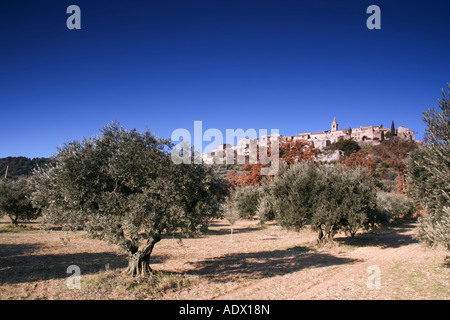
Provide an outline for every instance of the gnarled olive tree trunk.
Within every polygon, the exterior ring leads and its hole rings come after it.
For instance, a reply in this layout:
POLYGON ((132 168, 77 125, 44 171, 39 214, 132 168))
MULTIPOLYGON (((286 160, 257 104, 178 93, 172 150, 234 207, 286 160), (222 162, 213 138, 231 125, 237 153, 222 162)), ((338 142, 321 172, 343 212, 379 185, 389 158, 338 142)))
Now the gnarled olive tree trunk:
POLYGON ((134 276, 138 275, 139 276, 143 276, 147 275, 152 272, 150 265, 150 257, 153 250, 155 244, 161 240, 161 236, 158 236, 148 240, 144 247, 140 251, 138 247, 131 247, 129 251, 129 263, 127 268, 125 272, 130 275, 134 276))
POLYGON ((319 226, 318 231, 318 237, 317 242, 319 246, 321 246, 330 245, 334 243, 334 236, 336 233, 336 229, 335 231, 334 226, 329 227, 325 226, 319 226))

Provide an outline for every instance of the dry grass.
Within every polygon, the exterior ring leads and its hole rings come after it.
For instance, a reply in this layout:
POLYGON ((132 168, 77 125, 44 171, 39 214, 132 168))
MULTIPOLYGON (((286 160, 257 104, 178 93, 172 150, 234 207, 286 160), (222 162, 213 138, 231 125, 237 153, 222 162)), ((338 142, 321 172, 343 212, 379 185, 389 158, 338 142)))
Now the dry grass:
POLYGON ((300 233, 285 231, 275 225, 261 226, 253 221, 240 221, 235 224, 232 240, 229 224, 221 220, 213 221, 207 234, 196 238, 189 238, 178 241, 168 237, 156 245, 152 262, 155 274, 146 278, 129 278, 122 273, 127 264, 126 255, 122 254, 114 247, 100 241, 88 239, 84 232, 40 231, 33 222, 17 229, 9 227, 6 220, 1 220, 0 228, 0 299, 279 299, 450 299, 450 270, 446 252, 440 248, 432 249, 424 247, 414 239, 415 226, 414 222, 405 222, 393 228, 380 230, 375 233, 361 234, 351 239, 342 234, 336 237, 336 246, 327 248, 317 248, 315 244, 315 234, 306 229, 300 233), (66 282, 70 274, 66 273, 69 265, 78 265, 81 271, 81 289, 68 290, 66 282), (377 289, 369 289, 367 268, 374 265, 379 266, 381 287, 377 289))

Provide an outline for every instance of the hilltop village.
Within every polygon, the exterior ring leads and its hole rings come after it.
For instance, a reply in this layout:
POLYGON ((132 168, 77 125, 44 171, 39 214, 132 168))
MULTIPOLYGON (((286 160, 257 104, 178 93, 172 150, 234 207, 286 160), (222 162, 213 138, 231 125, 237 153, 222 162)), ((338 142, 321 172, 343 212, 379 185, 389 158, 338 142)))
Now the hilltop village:
MULTIPOLYGON (((275 141, 281 143, 301 141, 306 142, 306 146, 313 147, 323 152, 328 146, 341 140, 352 140, 356 142, 361 146, 378 144, 386 138, 392 135, 391 128, 386 128, 382 126, 362 126, 358 128, 343 129, 339 130, 338 124, 335 117, 331 125, 331 130, 322 131, 313 133, 313 132, 300 133, 294 136, 285 136, 278 134, 264 135, 257 139, 241 138, 235 147, 230 144, 221 144, 218 148, 214 149, 210 152, 202 154, 203 162, 209 164, 221 162, 225 160, 228 153, 244 157, 249 155, 252 143, 267 145, 275 141)), ((415 136, 414 131, 404 126, 399 126, 396 130, 395 134, 399 138, 406 141, 415 141, 415 136)), ((342 152, 337 150, 331 154, 319 154, 317 160, 326 161, 338 160, 342 156, 342 152)))

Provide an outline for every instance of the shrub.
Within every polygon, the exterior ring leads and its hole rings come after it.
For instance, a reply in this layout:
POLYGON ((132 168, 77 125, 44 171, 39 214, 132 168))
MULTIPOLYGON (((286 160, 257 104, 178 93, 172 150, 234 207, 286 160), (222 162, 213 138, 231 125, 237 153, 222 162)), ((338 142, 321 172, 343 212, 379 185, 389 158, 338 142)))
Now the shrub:
POLYGON ((328 147, 329 150, 341 150, 344 152, 345 156, 349 156, 353 153, 359 151, 361 148, 356 141, 352 140, 339 140, 328 147))
POLYGON ((256 213, 260 220, 262 224, 268 221, 272 221, 275 220, 275 213, 274 209, 273 204, 274 199, 271 193, 271 190, 270 185, 266 185, 263 190, 263 194, 259 197, 257 207, 257 211, 256 213))
POLYGON ((249 185, 242 187, 238 187, 234 190, 231 191, 230 198, 233 208, 238 212, 240 219, 251 219, 256 213, 259 199, 262 194, 260 186, 249 185))
POLYGON ((413 214, 416 210, 414 202, 410 198, 404 194, 394 193, 390 192, 378 191, 377 194, 377 209, 389 219, 405 218, 413 214))
POLYGON ((223 217, 229 222, 231 226, 230 235, 230 239, 232 240, 233 231, 233 227, 236 222, 241 218, 239 212, 236 207, 236 203, 232 201, 232 197, 227 197, 223 205, 223 217))

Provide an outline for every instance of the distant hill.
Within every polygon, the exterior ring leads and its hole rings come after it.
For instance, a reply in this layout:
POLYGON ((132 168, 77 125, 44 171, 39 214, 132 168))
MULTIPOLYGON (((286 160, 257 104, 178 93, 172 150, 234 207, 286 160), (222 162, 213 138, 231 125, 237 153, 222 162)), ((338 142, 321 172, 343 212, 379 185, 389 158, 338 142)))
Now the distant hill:
POLYGON ((5 158, 0 158, 0 177, 3 178, 7 169, 7 178, 12 179, 16 179, 21 176, 27 177, 31 175, 33 170, 37 165, 42 166, 52 161, 48 158, 36 158, 30 159, 26 157, 7 157, 5 158))

